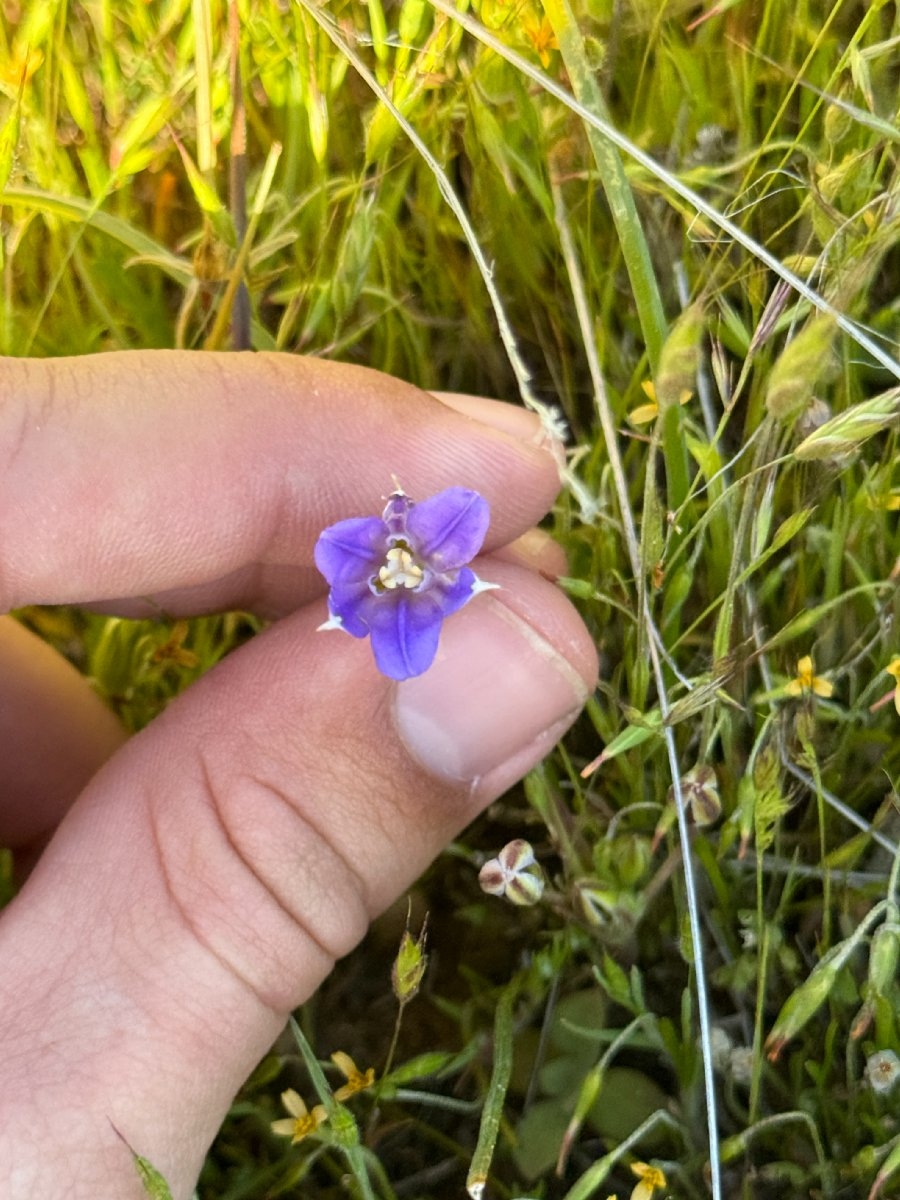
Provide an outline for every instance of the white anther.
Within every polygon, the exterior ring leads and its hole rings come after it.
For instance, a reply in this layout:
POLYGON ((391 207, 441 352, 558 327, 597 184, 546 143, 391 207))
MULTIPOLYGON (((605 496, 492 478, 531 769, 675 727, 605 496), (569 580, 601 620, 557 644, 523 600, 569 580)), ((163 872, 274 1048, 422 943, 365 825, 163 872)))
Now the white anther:
POLYGON ((410 589, 416 588, 422 582, 424 575, 422 568, 416 563, 412 555, 408 550, 396 545, 387 552, 386 561, 379 570, 378 579, 381 585, 387 589, 395 589, 399 587, 404 587, 410 589))

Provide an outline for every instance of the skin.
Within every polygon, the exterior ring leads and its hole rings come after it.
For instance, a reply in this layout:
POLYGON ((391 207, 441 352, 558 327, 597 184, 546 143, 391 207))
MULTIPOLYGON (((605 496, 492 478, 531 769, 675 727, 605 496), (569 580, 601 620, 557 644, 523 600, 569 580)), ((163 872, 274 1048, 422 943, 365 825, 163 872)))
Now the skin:
POLYGON ((3 611, 27 604, 76 603, 123 615, 189 615, 240 606, 273 619, 273 625, 189 688, 146 730, 129 740, 76 672, 9 618, 0 618, 0 844, 13 846, 31 875, 0 919, 0 1174, 7 1200, 65 1196, 70 1200, 139 1200, 143 1189, 117 1130, 166 1177, 176 1198, 190 1196, 202 1159, 236 1091, 296 1007, 455 834, 547 752, 575 716, 596 681, 596 652, 576 612, 547 578, 565 567, 557 548, 535 528, 559 488, 554 456, 530 414, 486 400, 430 395, 367 369, 287 356, 134 352, 79 359, 0 361, 0 596, 3 611), (446 622, 436 665, 423 677, 399 685, 377 674, 367 642, 315 630, 326 616, 325 587, 311 560, 320 529, 342 517, 379 512, 394 472, 414 498, 455 484, 478 489, 491 505, 492 524, 477 574, 501 585, 446 622))

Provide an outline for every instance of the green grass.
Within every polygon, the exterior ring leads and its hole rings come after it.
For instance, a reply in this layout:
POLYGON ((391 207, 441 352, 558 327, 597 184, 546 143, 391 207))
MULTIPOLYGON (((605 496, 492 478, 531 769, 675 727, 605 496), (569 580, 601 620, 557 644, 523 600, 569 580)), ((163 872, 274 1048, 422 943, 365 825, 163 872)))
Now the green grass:
MULTIPOLYGON (((239 3, 240 104, 235 105, 226 4, 217 1, 122 5, 48 0, 0 26, 1 353, 23 355, 83 354, 124 347, 250 345, 361 361, 424 385, 516 398, 560 407, 572 430, 570 480, 552 523, 570 558, 569 586, 597 639, 603 666, 599 691, 562 747, 443 856, 413 892, 414 910, 428 912, 432 968, 400 1024, 393 1070, 376 1101, 365 1091, 347 1101, 345 1124, 292 1150, 268 1131, 285 1081, 304 1079, 295 1042, 280 1044, 243 1091, 205 1166, 200 1197, 337 1196, 349 1164, 360 1196, 459 1196, 468 1173, 487 1174, 490 1196, 630 1196, 633 1158, 660 1164, 676 1197, 708 1196, 710 1099, 716 1101, 715 1194, 736 1198, 870 1195, 878 1172, 898 1165, 896 1101, 868 1086, 865 1062, 876 1051, 899 1050, 894 882, 900 742, 887 665, 900 651, 896 355, 900 324, 896 3, 867 0, 733 0, 708 9, 689 0, 572 0, 476 0, 469 17, 587 108, 592 123, 426 0, 330 2, 324 15, 441 167, 441 179, 303 4, 239 3), (478 890, 477 866, 515 836, 531 840, 550 882, 540 906, 516 909, 478 890), (511 364, 477 258, 444 194, 449 183, 470 221, 517 345, 511 364), (227 197, 228 139, 243 110, 248 136, 245 215, 227 197), (830 697, 788 688, 805 654, 834 687, 830 697), (631 423, 652 378, 659 407, 655 422, 631 423), (720 814, 701 826, 682 791, 720 814), (699 798, 694 767, 714 769, 699 798)), ((76 657, 134 729, 253 627, 239 616, 194 621, 186 640, 199 664, 153 656, 167 630, 76 613, 33 611, 23 617, 76 657)), ((391 974, 406 902, 336 972, 299 1020, 320 1059, 339 1048, 380 1071, 396 1028, 391 974)))

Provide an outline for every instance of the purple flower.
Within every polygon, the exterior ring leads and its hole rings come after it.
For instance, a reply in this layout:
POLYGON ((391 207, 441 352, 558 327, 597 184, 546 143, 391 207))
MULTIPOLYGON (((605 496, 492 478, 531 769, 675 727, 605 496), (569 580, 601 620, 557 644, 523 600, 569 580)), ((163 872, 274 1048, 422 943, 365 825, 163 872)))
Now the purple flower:
POLYGON ((321 629, 339 628, 358 638, 370 636, 378 670, 397 681, 423 674, 435 659, 442 622, 479 592, 495 586, 481 582, 468 566, 481 547, 490 521, 488 503, 475 491, 455 486, 416 504, 399 489, 390 496, 381 517, 350 518, 324 529, 315 546, 315 563, 331 587, 328 599, 330 618, 321 629))

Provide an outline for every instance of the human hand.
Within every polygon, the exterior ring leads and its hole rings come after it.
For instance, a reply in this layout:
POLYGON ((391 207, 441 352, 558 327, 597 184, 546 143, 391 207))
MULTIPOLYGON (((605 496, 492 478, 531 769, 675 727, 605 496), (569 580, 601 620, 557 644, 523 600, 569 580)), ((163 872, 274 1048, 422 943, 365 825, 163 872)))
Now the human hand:
POLYGON ((596 681, 596 655, 586 631, 565 597, 538 573, 560 568, 558 551, 531 528, 552 503, 559 482, 552 456, 535 441, 536 422, 520 409, 454 396, 441 402, 383 375, 349 366, 287 356, 133 352, 80 359, 0 361, 0 603, 7 609, 27 604, 92 604, 130 617, 248 608, 276 621, 176 699, 150 727, 128 741, 74 670, 9 618, 0 618, 0 743, 4 764, 0 843, 27 852, 58 827, 20 893, 0 917, 0 1178, 6 1200, 124 1200, 144 1194, 120 1133, 167 1178, 175 1197, 189 1196, 208 1147, 236 1091, 296 1007, 455 833, 545 754, 574 718, 596 681), (376 672, 368 643, 315 629, 324 620, 326 586, 311 562, 321 529, 344 517, 377 513, 394 473, 414 498, 456 485, 477 489, 489 502, 493 518, 478 574, 503 588, 476 598, 444 625, 437 661, 423 676, 397 684, 376 672))

